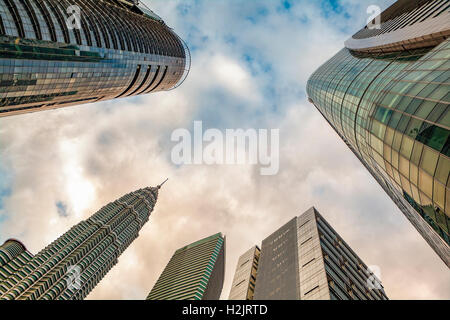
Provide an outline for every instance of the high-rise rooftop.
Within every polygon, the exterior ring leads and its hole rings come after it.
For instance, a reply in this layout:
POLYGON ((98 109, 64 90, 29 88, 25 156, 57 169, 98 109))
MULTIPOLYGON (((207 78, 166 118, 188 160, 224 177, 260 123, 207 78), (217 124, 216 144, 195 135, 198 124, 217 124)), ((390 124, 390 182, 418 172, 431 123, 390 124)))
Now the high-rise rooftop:
POLYGON ((180 85, 187 76, 190 66, 190 58, 189 49, 181 38, 158 16, 141 2, 125 0, 0 0, 0 117, 131 96, 172 89, 180 85))

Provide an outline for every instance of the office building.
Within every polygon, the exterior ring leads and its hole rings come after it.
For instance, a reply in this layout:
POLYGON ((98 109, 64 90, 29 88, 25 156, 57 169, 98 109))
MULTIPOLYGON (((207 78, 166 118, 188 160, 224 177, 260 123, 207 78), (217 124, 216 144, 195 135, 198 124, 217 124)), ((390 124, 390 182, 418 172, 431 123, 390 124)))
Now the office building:
POLYGON ((239 258, 236 269, 232 284, 231 290, 229 296, 229 300, 253 300, 258 267, 259 263, 260 253, 260 249, 258 246, 254 246, 246 252, 239 258))
POLYGON ((35 255, 31 254, 20 241, 13 239, 7 240, 0 248, 0 300, 73 300, 84 299, 89 293, 118 261, 119 257, 123 252, 138 236, 140 230, 149 219, 156 203, 160 186, 141 189, 123 196, 119 199, 106 205, 94 214, 90 218, 79 223, 35 255))
POLYGON ((172 257, 151 291, 147 297, 147 300, 218 300, 221 294, 223 285, 225 269, 225 237, 220 233, 211 236, 195 242, 176 250, 172 257))
POLYGON ((364 263, 350 247, 313 207, 298 217, 292 219, 262 241, 261 251, 257 273, 254 300, 388 300, 378 276, 369 268, 364 263))

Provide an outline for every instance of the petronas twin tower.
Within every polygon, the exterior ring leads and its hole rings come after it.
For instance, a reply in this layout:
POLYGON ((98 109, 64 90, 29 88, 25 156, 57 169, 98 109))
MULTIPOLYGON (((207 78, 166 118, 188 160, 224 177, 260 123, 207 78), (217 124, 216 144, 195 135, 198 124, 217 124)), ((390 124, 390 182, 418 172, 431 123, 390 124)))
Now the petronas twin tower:
POLYGON ((49 300, 68 300, 85 298, 89 293, 118 261, 118 258, 124 251, 138 236, 140 230, 148 220, 155 206, 161 185, 142 189, 124 195, 119 199, 106 205, 86 220, 80 222, 40 252, 33 256, 22 243, 14 239, 7 240, 0 248, 0 300, 34 300, 38 299, 49 300))
MULTIPOLYGON (((139 1, 129 0, 0 0, 0 81, 0 117, 8 116, 130 96, 172 89, 178 87, 187 76, 190 66, 189 50, 183 41, 152 11, 139 1)), ((120 255, 138 235, 139 231, 148 220, 157 200, 159 186, 136 190, 105 206, 88 219, 79 223, 36 255, 32 255, 20 241, 13 239, 7 240, 0 248, 0 299, 83 299, 117 262, 120 255)))

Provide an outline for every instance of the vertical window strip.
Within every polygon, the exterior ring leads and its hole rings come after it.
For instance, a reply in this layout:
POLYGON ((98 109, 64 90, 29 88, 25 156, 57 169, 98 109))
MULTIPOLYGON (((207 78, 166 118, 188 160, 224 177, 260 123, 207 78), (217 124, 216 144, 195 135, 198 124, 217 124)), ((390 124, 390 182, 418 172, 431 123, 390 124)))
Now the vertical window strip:
POLYGON ((409 24, 410 26, 415 24, 416 23, 422 18, 425 17, 431 10, 433 13, 433 9, 435 1, 430 1, 428 4, 424 5, 419 13, 411 23, 409 24))
POLYGON ((93 46, 91 34, 84 14, 81 14, 81 15, 80 19, 83 32, 84 32, 88 47, 89 46, 93 46))
POLYGON ((100 36, 100 32, 97 26, 96 20, 95 19, 91 19, 91 15, 94 16, 91 10, 84 2, 84 0, 80 0, 79 3, 82 9, 85 14, 83 16, 87 21, 88 25, 87 30, 92 30, 96 42, 96 46, 100 48, 102 47, 102 41, 100 36))
POLYGON ((162 76, 158 83, 154 88, 149 91, 150 92, 151 92, 157 89, 160 85, 164 79, 167 73, 168 67, 169 66, 165 66, 165 68, 162 76))
POLYGON ((145 35, 146 33, 143 28, 142 25, 146 25, 144 21, 143 20, 141 24, 141 16, 137 17, 133 15, 131 15, 127 11, 126 16, 130 18, 125 20, 130 23, 130 27, 132 31, 133 30, 137 31, 137 34, 133 34, 136 44, 139 48, 138 51, 142 53, 148 52, 148 48, 147 47, 145 42, 144 44, 145 35))
POLYGON ((57 9, 53 0, 47 0, 46 3, 48 3, 49 6, 51 11, 52 11, 56 18, 61 28, 63 34, 64 40, 65 43, 70 44, 70 37, 69 35, 67 26, 64 19, 63 18, 60 11, 57 9))
POLYGON ((440 3, 438 3, 439 1, 436 2, 433 8, 425 17, 420 20, 420 22, 422 22, 429 18, 430 16, 434 14, 438 11, 440 10, 440 8, 444 7, 447 2, 448 4, 448 0, 440 0, 440 3))
POLYGON ((40 11, 47 25, 50 35, 52 41, 57 42, 57 38, 55 28, 51 17, 46 7, 42 2, 42 0, 31 0, 29 1, 34 1, 37 7, 40 11))
POLYGON ((132 86, 133 87, 137 80, 139 76, 142 66, 140 65, 138 65, 136 70, 135 75, 129 86, 128 86, 126 90, 125 90, 120 94, 117 96, 115 97, 118 98, 124 96, 127 92, 131 90, 132 86))
MULTIPOLYGON (((105 22, 103 24, 110 36, 110 38, 112 42, 112 47, 116 50, 118 50, 119 49, 117 39, 117 34, 116 34, 114 26, 112 28, 112 24, 114 24, 114 19, 107 20, 101 19, 105 22)), ((97 7, 98 11, 105 10, 103 9, 108 8, 108 5, 105 5, 102 9, 97 6, 97 2, 94 2, 94 5, 97 7)))
POLYGON ((122 31, 125 35, 125 40, 127 41, 128 47, 128 51, 135 52, 139 52, 136 41, 135 36, 136 29, 135 31, 133 27, 130 27, 130 25, 128 21, 129 20, 127 16, 124 12, 123 10, 112 10, 113 14, 119 19, 117 19, 120 23, 122 27, 121 29, 122 31))
POLYGON ((434 18, 440 15, 445 12, 450 8, 450 4, 448 4, 448 5, 432 17, 434 18))
POLYGON ((10 12, 11 16, 12 16, 17 29, 19 34, 19 37, 24 38, 25 38, 25 34, 23 26, 23 23, 19 14, 18 9, 16 5, 13 0, 4 0, 7 7, 10 12))
POLYGON ((147 93, 147 89, 148 91, 156 80, 160 71, 161 67, 159 66, 158 66, 154 76, 152 80, 147 87, 143 90, 137 93, 138 94, 147 93))
POLYGON ((85 1, 86 0, 81 0, 92 10, 90 10, 92 14, 92 19, 97 22, 98 20, 98 25, 104 41, 105 48, 111 48, 109 35, 108 34, 104 26, 107 22, 103 19, 103 14, 102 14, 98 11, 96 6, 93 6, 97 3, 95 1, 93 2, 89 0, 85 1))
POLYGON ((116 19, 111 19, 112 24, 113 22, 115 32, 116 32, 121 46, 121 50, 130 50, 127 48, 131 48, 131 44, 124 29, 123 21, 124 19, 117 15, 117 10, 113 10, 109 5, 106 5, 104 9, 108 10, 108 14, 113 17, 116 17, 116 19))
POLYGON ((127 95, 127 96, 131 96, 135 94, 138 91, 144 86, 148 79, 152 68, 151 65, 148 65, 147 67, 147 71, 144 78, 139 86, 132 92, 127 95))
POLYGON ((36 15, 29 1, 30 0, 20 0, 20 1, 25 9, 33 25, 33 28, 36 36, 38 40, 42 40, 42 34, 40 25, 36 15))
POLYGON ((1 15, 0 16, 0 34, 2 35, 6 35, 6 32, 3 22, 1 15))

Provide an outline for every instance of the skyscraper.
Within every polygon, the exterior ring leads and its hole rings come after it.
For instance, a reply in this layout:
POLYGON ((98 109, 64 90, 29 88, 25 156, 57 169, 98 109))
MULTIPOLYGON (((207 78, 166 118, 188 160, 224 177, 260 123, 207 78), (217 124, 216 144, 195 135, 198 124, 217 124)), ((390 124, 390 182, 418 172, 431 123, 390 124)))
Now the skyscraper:
POLYGON ((346 47, 318 69, 310 78, 307 85, 309 99, 410 221, 445 263, 450 267, 450 181, 449 177, 450 169, 450 60, 450 21, 449 0, 427 1, 423 0, 411 1, 400 0, 395 3, 374 20, 379 25, 368 25, 345 42, 346 47))
POLYGON ((186 45, 155 13, 136 0, 0 0, 0 117, 44 110, 123 97, 138 95, 175 88, 183 82, 187 75, 190 67, 190 54, 186 45))
POLYGON ((148 220, 156 203, 160 186, 137 190, 128 194, 113 202, 106 205, 88 219, 81 222, 73 227, 67 232, 34 256, 17 240, 7 240, 0 248, 0 300, 22 300, 30 299, 57 300, 84 299, 113 266, 118 262, 118 258, 138 235, 139 231, 148 220))
POLYGON ((313 207, 298 217, 295 217, 262 241, 261 252, 256 274, 256 284, 254 294, 254 300, 388 300, 386 295, 379 279, 364 263, 349 246, 313 207))
POLYGON ((258 246, 254 246, 241 256, 238 261, 229 296, 229 300, 253 300, 255 286, 260 255, 260 249, 258 246))
POLYGON ((225 268, 225 237, 220 233, 211 236, 195 242, 177 250, 172 257, 161 275, 147 297, 147 300, 219 300, 223 285, 225 268))

